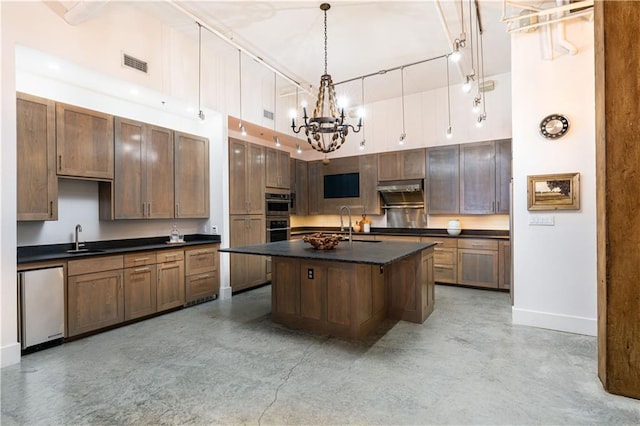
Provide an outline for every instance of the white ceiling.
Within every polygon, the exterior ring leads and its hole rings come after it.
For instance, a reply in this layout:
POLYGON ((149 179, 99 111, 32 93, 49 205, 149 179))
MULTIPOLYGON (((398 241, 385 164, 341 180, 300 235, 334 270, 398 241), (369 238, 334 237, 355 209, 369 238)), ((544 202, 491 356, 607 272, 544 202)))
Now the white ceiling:
MULTIPOLYGON (((475 30, 469 30, 469 7, 473 13, 473 24, 475 29, 475 2, 471 0, 428 0, 421 1, 334 1, 328 13, 328 72, 332 75, 334 83, 446 54, 451 52, 451 40, 459 37, 461 30, 461 5, 464 15, 467 43, 459 66, 450 63, 451 84, 461 84, 465 75, 471 73, 471 60, 470 37, 474 37, 474 57, 478 45, 475 30), (448 35, 442 17, 448 28, 448 35)), ((321 1, 290 1, 268 2, 230 1, 154 1, 150 2, 135 2, 136 6, 197 41, 198 29, 192 17, 197 17, 203 25, 217 30, 305 87, 317 87, 324 69, 323 14, 319 7, 321 1)), ((510 37, 500 19, 502 11, 502 0, 478 0, 483 33, 484 73, 489 76, 510 71, 510 37)), ((446 86, 446 64, 444 58, 404 69, 405 94, 446 86)), ((401 96, 400 70, 364 79, 367 102, 401 96)), ((337 88, 354 92, 359 99, 361 82, 357 81, 337 88)), ((203 29, 203 44, 219 38, 203 29)), ((476 64, 476 75, 480 71, 476 64)))

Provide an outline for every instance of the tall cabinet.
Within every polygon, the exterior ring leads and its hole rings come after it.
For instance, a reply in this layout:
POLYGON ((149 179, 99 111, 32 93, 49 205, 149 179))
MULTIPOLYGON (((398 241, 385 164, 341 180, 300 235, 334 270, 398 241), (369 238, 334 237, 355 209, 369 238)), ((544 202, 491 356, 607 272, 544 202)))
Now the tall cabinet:
POLYGON ((201 137, 180 132, 174 132, 175 178, 175 218, 209 218, 209 213, 209 142, 207 138, 201 137))
POLYGON ((58 219, 58 189, 55 160, 55 102, 23 93, 17 93, 17 194, 17 221, 42 221, 58 219))

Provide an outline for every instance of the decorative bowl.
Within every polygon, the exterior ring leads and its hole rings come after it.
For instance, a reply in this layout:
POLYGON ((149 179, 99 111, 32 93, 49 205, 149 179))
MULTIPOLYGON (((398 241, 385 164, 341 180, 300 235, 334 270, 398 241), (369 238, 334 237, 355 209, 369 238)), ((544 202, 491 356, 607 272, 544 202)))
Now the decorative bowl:
POLYGON ((303 241, 309 243, 314 249, 321 250, 329 250, 334 248, 342 240, 342 236, 336 234, 328 235, 330 234, 315 233, 315 234, 303 237, 303 241))

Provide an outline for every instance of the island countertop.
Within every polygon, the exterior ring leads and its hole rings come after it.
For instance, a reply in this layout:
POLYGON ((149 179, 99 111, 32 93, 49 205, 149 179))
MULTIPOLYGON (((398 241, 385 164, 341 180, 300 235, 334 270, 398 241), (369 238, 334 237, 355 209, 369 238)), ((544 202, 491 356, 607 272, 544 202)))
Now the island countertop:
POLYGON ((221 252, 295 258, 328 261, 380 265, 386 265, 436 245, 436 243, 428 242, 373 241, 353 241, 351 245, 346 241, 342 241, 332 250, 317 250, 301 240, 289 240, 262 244, 218 249, 221 252))

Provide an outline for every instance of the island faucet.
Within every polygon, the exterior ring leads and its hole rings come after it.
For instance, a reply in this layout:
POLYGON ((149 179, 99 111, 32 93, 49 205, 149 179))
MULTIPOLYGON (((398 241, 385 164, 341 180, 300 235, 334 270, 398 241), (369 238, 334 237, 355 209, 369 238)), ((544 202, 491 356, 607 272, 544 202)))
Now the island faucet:
POLYGON ((82 228, 80 224, 77 224, 75 227, 75 249, 77 252, 80 248, 79 237, 79 232, 82 232, 82 228))
POLYGON ((340 230, 344 232, 343 214, 343 210, 347 209, 346 210, 348 214, 349 220, 348 227, 349 225, 349 245, 352 245, 352 219, 351 212, 348 206, 345 205, 341 206, 339 211, 340 219, 340 225, 341 223, 340 230))

